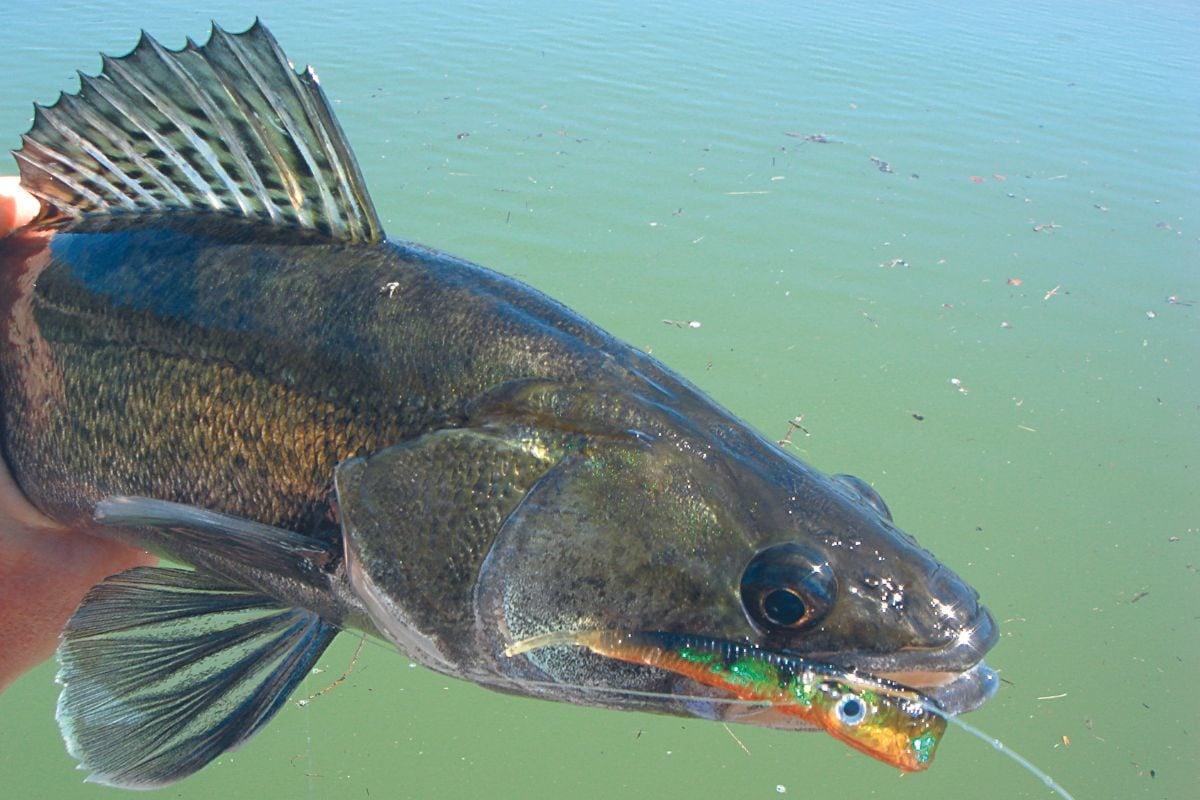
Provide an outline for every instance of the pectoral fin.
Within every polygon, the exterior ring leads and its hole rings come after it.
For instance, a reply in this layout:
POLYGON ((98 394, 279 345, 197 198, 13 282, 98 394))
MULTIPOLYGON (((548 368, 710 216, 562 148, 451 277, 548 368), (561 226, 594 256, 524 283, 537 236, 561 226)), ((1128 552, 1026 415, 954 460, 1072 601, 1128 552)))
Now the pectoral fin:
POLYGON ((195 772, 221 754, 242 745, 273 717, 339 630, 311 612, 279 605, 278 601, 205 574, 177 569, 142 567, 113 576, 91 590, 66 626, 58 652, 60 695, 56 717, 70 753, 80 761, 80 768, 91 772, 88 781, 126 788, 149 788, 169 784, 195 772))
POLYGON ((248 566, 258 573, 268 573, 301 582, 323 586, 327 585, 328 577, 321 569, 337 556, 329 543, 291 531, 197 507, 139 496, 110 496, 99 502, 94 510, 94 520, 101 525, 138 529, 140 534, 130 543, 173 560, 201 567, 207 566, 225 574, 232 570, 248 566), (220 561, 226 569, 207 562, 220 561))

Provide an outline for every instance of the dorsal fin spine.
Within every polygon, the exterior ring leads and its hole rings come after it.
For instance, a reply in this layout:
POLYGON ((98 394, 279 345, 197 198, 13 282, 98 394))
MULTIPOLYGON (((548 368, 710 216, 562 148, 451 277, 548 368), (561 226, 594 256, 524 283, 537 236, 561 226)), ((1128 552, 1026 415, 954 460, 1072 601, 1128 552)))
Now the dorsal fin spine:
MULTIPOLYGON (((126 157, 135 162, 142 169, 151 174, 157 174, 157 171, 150 162, 133 149, 122 146, 122 136, 100 115, 95 113, 75 97, 70 95, 63 95, 61 101, 73 113, 84 119, 95 129, 105 135, 110 143, 121 148, 126 157)), ((114 163, 103 157, 102 151, 89 151, 96 160, 104 159, 104 164, 111 174, 119 178, 127 191, 122 193, 126 201, 124 205, 131 209, 135 208, 137 203, 134 198, 141 202, 156 203, 156 199, 136 181, 114 163)), ((81 85, 95 91, 92 78, 79 73, 81 85)), ((60 132, 65 132, 62 125, 58 125, 60 132)))
MULTIPOLYGON (((143 84, 132 71, 127 69, 116 59, 103 57, 105 73, 111 77, 111 87, 98 80, 94 82, 95 88, 108 102, 124 112, 128 107, 122 107, 119 100, 121 92, 115 78, 120 78, 124 85, 135 90, 144 101, 152 105, 162 114, 176 124, 179 131, 188 135, 189 143, 201 153, 212 151, 184 120, 177 106, 168 98, 162 97, 143 84)), ((191 164, 154 130, 144 129, 146 133, 189 181, 191 190, 207 201, 207 205, 215 209, 221 207, 207 182, 191 164)), ((156 42, 144 34, 139 46, 152 48, 156 52, 162 50, 156 42)), ((185 192, 180 198, 189 207, 195 205, 185 192)), ((188 80, 184 74, 183 86, 187 86, 188 80)), ((211 164, 212 159, 205 159, 211 164)))
MULTIPOLYGON (((214 51, 214 56, 208 62, 211 69, 228 87, 234 82, 218 59, 221 45, 239 62, 245 74, 254 81, 255 86, 267 102, 271 101, 270 90, 261 86, 253 66, 246 61, 232 41, 232 37, 214 24, 207 47, 214 51)), ((303 195, 298 189, 285 161, 271 137, 259 135, 271 156, 280 177, 288 187, 287 193, 293 207, 304 223, 311 223, 303 202, 303 195)), ((230 100, 237 105, 247 121, 262 134, 264 123, 253 112, 239 92, 229 91, 230 100)), ((239 144, 236 154, 254 176, 256 187, 268 197, 267 191, 244 149, 239 144)), ((278 218, 280 209, 275 203, 267 203, 272 219, 278 218)), ((284 71, 295 90, 294 72, 289 68, 284 71)), ((199 54, 201 50, 189 41, 189 51, 199 54)), ((272 102, 272 110, 282 117, 286 117, 272 102)), ((231 141, 238 142, 238 138, 230 131, 231 141)), ((259 24, 256 19, 255 25, 247 34, 254 32, 259 24)))
POLYGON ((36 107, 34 124, 16 155, 25 187, 53 210, 43 213, 38 224, 55 227, 86 219, 92 231, 105 229, 105 217, 118 215, 136 220, 139 215, 217 213, 240 216, 257 223, 307 228, 350 243, 379 242, 383 233, 356 161, 312 69, 298 75, 267 29, 258 20, 246 33, 230 34, 214 25, 208 42, 201 47, 190 41, 180 50, 167 50, 145 32, 131 53, 120 58, 103 57, 101 75, 82 77, 79 93, 62 95, 51 107, 36 107))
MULTIPOLYGON (((41 116, 58 131, 61 136, 74 144, 103 166, 107 167, 109 164, 101 151, 85 138, 78 135, 66 122, 54 107, 39 109, 41 116)), ((91 180, 104 188, 106 195, 124 197, 124 194, 110 178, 111 172, 106 173, 100 172, 93 173, 91 180)), ((98 201, 102 201, 102 197, 86 187, 79 187, 90 194, 98 201)), ((57 153, 59 163, 64 163, 67 158, 57 153)), ((127 203, 131 208, 133 203, 127 203)))
MULTIPOLYGON (((230 152, 237 156, 247 175, 251 177, 259 191, 265 191, 256 172, 227 122, 199 88, 194 78, 177 64, 157 41, 143 33, 143 41, 180 82, 193 102, 204 111, 207 119, 217 128, 222 140, 230 147, 230 152)), ((197 149, 204 154, 209 165, 238 204, 240 210, 244 213, 250 212, 253 207, 220 163, 219 159, 206 140, 187 125, 186 132, 192 134, 189 138, 197 149)), ((157 105, 162 112, 182 127, 186 125, 183 114, 176 108, 171 109, 175 114, 170 114, 161 101, 150 95, 124 70, 126 79, 139 89, 146 98, 157 105)), ((189 39, 187 49, 198 53, 198 48, 189 39)), ((219 208, 219 200, 210 194, 214 206, 219 208)), ((278 214, 270 213, 273 220, 278 218, 278 214)), ((202 181, 198 188, 203 189, 202 181)))
MULTIPOLYGON (((28 186, 32 184, 31 177, 43 176, 52 182, 60 183, 67 186, 73 191, 98 206, 104 202, 100 196, 78 181, 71 177, 72 173, 55 169, 54 165, 69 163, 69 159, 59 152, 25 136, 22 150, 14 152, 22 177, 22 183, 28 186), (34 155, 41 156, 35 159, 34 155)), ((38 196, 63 216, 77 218, 83 214, 74 206, 60 201, 55 197, 38 192, 38 196)), ((42 115, 40 106, 35 112, 35 118, 42 115)))

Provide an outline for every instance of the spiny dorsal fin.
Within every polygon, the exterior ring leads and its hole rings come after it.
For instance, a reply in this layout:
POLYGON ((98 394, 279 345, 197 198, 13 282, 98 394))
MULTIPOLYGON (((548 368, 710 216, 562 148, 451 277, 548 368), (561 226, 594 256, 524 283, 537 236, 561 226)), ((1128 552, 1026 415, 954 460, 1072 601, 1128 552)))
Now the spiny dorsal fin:
POLYGON ((231 35, 214 24, 209 41, 201 47, 190 40, 181 51, 169 51, 144 32, 132 53, 120 58, 103 57, 103 71, 96 77, 82 75, 78 94, 63 94, 52 106, 35 106, 35 120, 16 155, 23 185, 51 208, 47 225, 105 216, 172 213, 225 213, 274 225, 303 227, 349 242, 376 242, 384 236, 353 154, 311 67, 298 75, 269 31, 258 20, 247 32, 231 35))

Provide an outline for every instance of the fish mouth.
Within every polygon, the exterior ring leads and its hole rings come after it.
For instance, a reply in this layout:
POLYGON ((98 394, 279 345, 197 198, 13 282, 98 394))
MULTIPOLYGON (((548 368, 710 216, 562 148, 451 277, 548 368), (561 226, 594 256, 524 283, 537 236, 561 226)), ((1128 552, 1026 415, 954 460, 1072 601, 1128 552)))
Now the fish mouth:
POLYGON ((882 673, 878 676, 915 688, 935 702, 941 711, 953 715, 970 712, 985 704, 997 691, 999 684, 998 674, 981 660, 969 669, 961 672, 910 672, 882 673))
MULTIPOLYGON (((998 640, 998 628, 989 611, 981 605, 972 620, 955 631, 947 643, 940 647, 910 648, 887 654, 860 652, 799 653, 786 649, 770 651, 783 658, 798 658, 828 664, 848 671, 887 680, 915 690, 935 705, 940 712, 951 716, 969 712, 981 707, 995 694, 999 686, 999 675, 983 661, 983 657, 998 640)), ((770 708, 731 707, 717 708, 702 701, 691 704, 696 715, 768 727, 797 729, 806 727, 770 708)))
POLYGON ((865 672, 916 689, 936 703, 942 712, 952 715, 969 712, 980 707, 996 693, 999 685, 998 674, 983 661, 983 657, 998 640, 998 627, 987 608, 980 606, 974 618, 967 624, 955 630, 946 644, 940 647, 910 648, 887 654, 846 652, 807 655, 846 668, 865 672))
MULTIPOLYGON (((874 674, 873 678, 881 678, 915 690, 935 705, 940 713, 952 716, 977 709, 995 694, 999 684, 998 674, 981 660, 971 668, 961 672, 899 672, 874 674)), ((807 730, 812 727, 769 706, 725 704, 723 693, 702 686, 697 692, 697 685, 689 679, 678 677, 675 691, 689 700, 684 704, 691 713, 698 717, 778 729, 807 730)))

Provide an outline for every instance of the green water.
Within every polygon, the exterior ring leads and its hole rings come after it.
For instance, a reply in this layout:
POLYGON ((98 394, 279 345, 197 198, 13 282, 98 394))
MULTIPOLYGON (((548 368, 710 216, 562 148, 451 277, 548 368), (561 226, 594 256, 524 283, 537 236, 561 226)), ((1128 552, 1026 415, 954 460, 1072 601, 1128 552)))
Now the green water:
MULTIPOLYGON (((359 157, 388 232, 460 254, 528 281, 672 365, 766 434, 781 438, 797 414, 810 434, 791 437, 799 455, 825 470, 854 472, 876 485, 902 525, 977 588, 1003 628, 989 661, 1006 679, 996 699, 969 719, 1043 767, 1079 798, 1193 798, 1199 781, 1200 459, 1200 15, 1191 3, 1015 3, 968 11, 955 4, 780 3, 576 4, 348 4, 214 2, 196 13, 149 0, 136 4, 55 2, 0 27, 0 145, 16 146, 36 101, 74 87, 74 69, 98 70, 96 52, 125 53, 144 27, 169 46, 206 37, 209 18, 241 30, 259 13, 297 63, 315 63, 359 157), (700 321, 700 328, 665 326, 663 320, 700 321)), ((1051 793, 986 745, 951 730, 928 774, 903 777, 823 736, 736 728, 744 750, 720 724, 592 710, 504 697, 424 671, 383 646, 369 646, 345 683, 302 708, 290 705, 248 746, 162 794, 182 798, 598 797, 1041 798, 1051 793)), ((0 790, 4 797, 115 797, 113 791, 82 784, 53 724, 53 665, 43 665, 0 697, 0 790)), ((326 687, 347 665, 356 643, 347 639, 328 652, 306 692, 326 687)))

